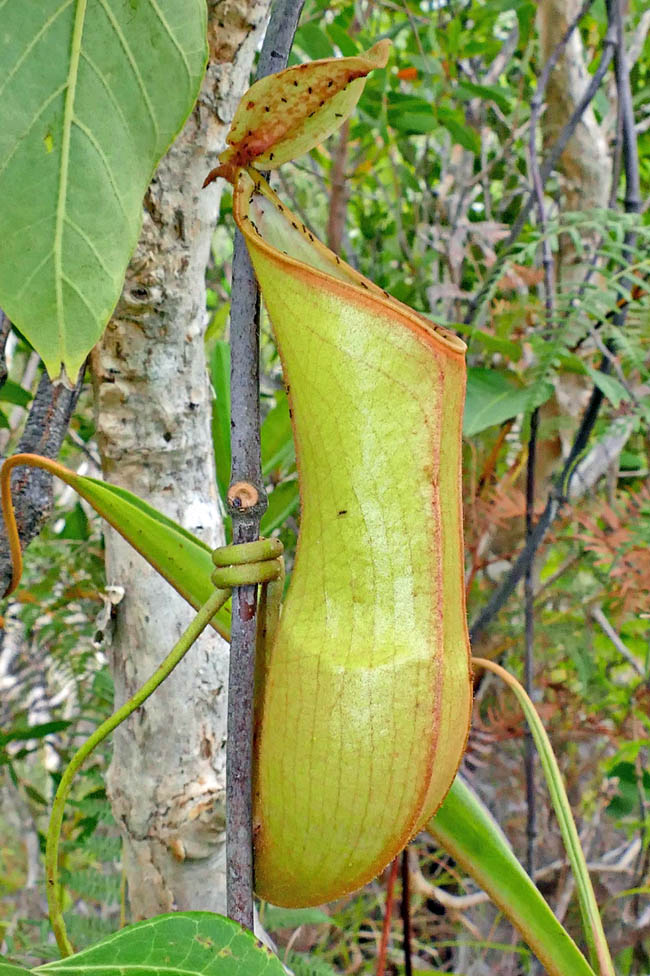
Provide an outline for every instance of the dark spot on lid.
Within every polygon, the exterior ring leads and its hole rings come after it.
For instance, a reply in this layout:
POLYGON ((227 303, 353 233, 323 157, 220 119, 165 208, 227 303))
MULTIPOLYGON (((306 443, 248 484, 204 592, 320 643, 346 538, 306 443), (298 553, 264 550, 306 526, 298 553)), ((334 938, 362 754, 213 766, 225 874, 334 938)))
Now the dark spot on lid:
POLYGON ((298 225, 293 221, 292 222, 291 221, 292 225, 295 229, 298 229, 298 225))
POLYGON ((333 83, 333 80, 330 80, 328 83, 327 87, 329 88, 332 87, 333 83))
POLYGON ((281 97, 281 101, 284 103, 287 103, 287 99, 285 97, 281 97))
POLYGON ((296 79, 293 83, 294 86, 297 87, 298 87, 299 83, 296 79))
POLYGON ((340 516, 347 514, 347 510, 339 510, 337 514, 340 516))
POLYGON ((311 94, 312 94, 312 88, 310 85, 308 88, 308 93, 311 94))
POLYGON ((246 107, 249 109, 249 110, 254 108, 255 106, 255 102, 251 100, 249 100, 246 107))
POLYGON ((343 114, 341 113, 335 113, 335 117, 340 118, 344 117, 343 116, 343 114))

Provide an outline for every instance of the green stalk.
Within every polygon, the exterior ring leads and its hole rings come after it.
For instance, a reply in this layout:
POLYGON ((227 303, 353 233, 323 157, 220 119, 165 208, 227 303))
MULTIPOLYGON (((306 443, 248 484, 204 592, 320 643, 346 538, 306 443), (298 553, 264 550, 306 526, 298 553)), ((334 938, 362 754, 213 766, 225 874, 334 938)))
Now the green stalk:
POLYGON ((50 922, 62 957, 70 956, 75 950, 68 938, 63 916, 58 875, 59 845, 65 804, 75 775, 84 762, 101 742, 154 692, 169 675, 210 622, 215 614, 230 596, 230 590, 217 589, 202 607, 194 619, 157 670, 127 702, 97 728, 75 754, 64 772, 55 796, 47 833, 46 850, 46 882, 50 922))
POLYGON ((585 935, 592 965, 601 976, 616 976, 590 877, 560 770, 547 734, 533 703, 519 682, 497 663, 485 659, 473 658, 473 664, 490 671, 500 677, 513 691, 522 708, 535 742, 561 832, 565 848, 574 874, 585 935))

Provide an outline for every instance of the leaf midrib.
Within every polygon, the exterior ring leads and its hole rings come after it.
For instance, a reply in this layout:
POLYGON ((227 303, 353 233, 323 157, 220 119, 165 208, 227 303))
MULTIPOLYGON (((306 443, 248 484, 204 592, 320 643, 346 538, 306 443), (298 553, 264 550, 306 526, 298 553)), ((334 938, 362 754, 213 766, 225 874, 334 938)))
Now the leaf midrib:
POLYGON ((82 38, 87 4, 87 0, 77 0, 77 5, 71 43, 70 62, 65 99, 57 208, 53 254, 57 313, 57 325, 60 355, 63 353, 64 341, 63 285, 62 262, 62 239, 67 197, 68 173, 71 135, 82 38))

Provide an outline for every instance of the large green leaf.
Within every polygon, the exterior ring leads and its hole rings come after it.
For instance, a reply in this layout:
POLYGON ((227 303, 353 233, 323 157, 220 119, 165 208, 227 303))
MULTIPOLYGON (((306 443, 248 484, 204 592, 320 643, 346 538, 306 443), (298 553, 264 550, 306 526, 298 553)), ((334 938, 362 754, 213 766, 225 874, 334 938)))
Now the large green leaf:
POLYGON ((99 976, 166 976, 284 976, 284 969, 279 959, 250 933, 231 920, 209 912, 180 912, 160 916, 127 927, 103 940, 99 943, 74 955, 34 968, 33 973, 63 976, 77 976, 94 972, 99 976))
POLYGON ((485 806, 460 777, 456 778, 446 798, 437 813, 427 825, 427 829, 464 870, 482 887, 510 920, 552 976, 594 976, 593 971, 580 951, 554 914, 515 856, 500 828, 485 806))
MULTIPOLYGON (((26 464, 41 467, 68 484, 123 536, 196 610, 204 604, 214 590, 210 577, 213 570, 210 547, 162 513, 127 490, 96 479, 80 476, 54 461, 34 455, 15 455, 8 464, 26 464)), ((224 636, 229 637, 230 611, 229 606, 221 608, 211 624, 224 636)))
POLYGON ((0 956, 0 976, 29 976, 30 971, 19 966, 7 962, 0 956))
POLYGON ((41 355, 52 377, 62 368, 73 380, 87 354, 99 338, 119 296, 127 264, 140 232, 143 195, 155 166, 186 119, 196 97, 206 61, 206 0, 41 0, 3 0, 1 6, 0 59, 0 96, 4 108, 0 139, 0 304, 41 355))
POLYGON ((518 387, 504 375, 496 370, 475 367, 468 369, 468 373, 463 428, 463 432, 466 437, 471 437, 492 426, 498 425, 520 414, 533 409, 546 401, 552 394, 553 388, 550 383, 542 382, 533 387, 518 387))

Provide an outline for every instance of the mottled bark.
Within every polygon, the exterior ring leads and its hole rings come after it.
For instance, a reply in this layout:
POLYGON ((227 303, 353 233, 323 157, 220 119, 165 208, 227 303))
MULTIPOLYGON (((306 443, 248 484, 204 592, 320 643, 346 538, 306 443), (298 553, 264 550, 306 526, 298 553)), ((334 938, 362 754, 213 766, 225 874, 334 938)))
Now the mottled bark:
MULTIPOLYGON (((253 55, 266 21, 269 0, 221 0, 209 3, 210 66, 198 102, 181 135, 161 163, 146 195, 143 229, 116 313, 92 360, 98 412, 98 436, 106 477, 142 496, 212 545, 224 541, 217 501, 210 430, 211 395, 204 358, 205 292, 204 277, 219 200, 218 187, 200 188, 223 146, 228 123, 247 83, 253 55)), ((227 646, 211 633, 200 640, 164 685, 116 734, 108 786, 114 813, 124 832, 126 865, 132 914, 135 919, 174 909, 225 910, 225 847, 224 824, 227 646)), ((118 706, 148 677, 188 623, 193 611, 112 531, 107 536, 107 568, 110 583, 124 587, 111 654, 118 706)))
MULTIPOLYGON (((591 105, 585 111, 560 159, 558 169, 562 175, 562 211, 583 211, 608 206, 612 174, 612 162, 605 133, 597 121, 591 105)), ((544 146, 552 145, 579 102, 590 80, 580 30, 574 30, 550 77, 546 94, 546 109, 542 121, 544 146)), ((542 63, 546 62, 560 42, 568 27, 580 10, 582 0, 543 0, 538 4, 537 17, 542 63)), ((560 287, 569 288, 581 282, 586 271, 584 256, 578 256, 570 236, 565 234, 560 238, 557 268, 557 279, 560 287)))

